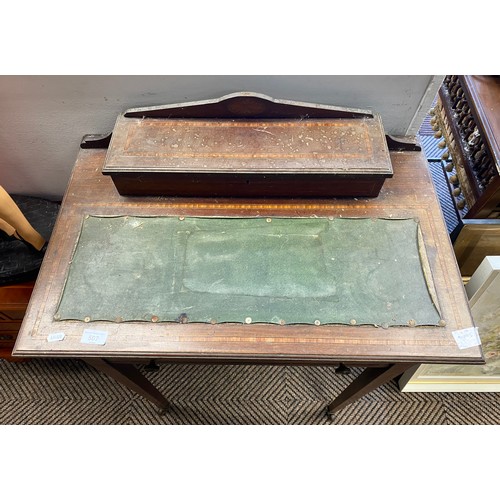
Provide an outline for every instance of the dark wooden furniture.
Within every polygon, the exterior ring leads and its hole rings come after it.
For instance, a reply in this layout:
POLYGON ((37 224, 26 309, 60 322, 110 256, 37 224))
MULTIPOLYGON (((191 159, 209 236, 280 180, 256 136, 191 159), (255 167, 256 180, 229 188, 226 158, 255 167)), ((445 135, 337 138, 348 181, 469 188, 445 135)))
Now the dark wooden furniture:
POLYGON ((393 176, 381 117, 369 111, 308 103, 278 100, 261 94, 247 92, 228 95, 218 99, 129 110, 118 117, 102 173, 111 176, 120 194, 124 195, 224 197, 290 197, 377 196, 386 178, 393 176))
POLYGON ((26 310, 34 287, 34 281, 29 282, 2 286, 0 288, 0 358, 6 359, 10 361, 21 361, 23 358, 16 358, 12 357, 12 351, 26 310))
POLYGON ((59 215, 14 351, 15 356, 81 358, 166 410, 168 403, 158 390, 135 368, 134 363, 146 363, 152 359, 165 362, 256 363, 357 365, 368 368, 328 406, 329 414, 334 413, 373 389, 420 363, 483 364, 481 347, 459 349, 451 332, 474 326, 463 285, 423 154, 417 151, 390 153, 395 176, 386 180, 378 198, 258 200, 252 199, 185 199, 162 197, 124 197, 118 193, 110 177, 101 174, 107 149, 81 149, 59 215), (418 218, 443 321, 440 326, 426 327, 413 325, 384 328, 371 326, 341 325, 197 324, 147 322, 106 322, 58 321, 54 319, 82 222, 87 215, 249 216, 253 217, 300 216, 399 218, 418 218), (81 344, 83 329, 91 327, 109 333, 105 345, 81 344), (57 332, 65 333, 65 339, 59 342, 47 342, 47 336, 57 332))
MULTIPOLYGON (((470 276, 474 271, 469 258, 467 264, 462 260, 464 237, 470 248, 472 234, 478 238, 483 238, 480 222, 468 224, 472 221, 489 220, 483 227, 488 230, 488 251, 492 250, 492 237, 500 228, 500 77, 482 76, 453 75, 446 77, 439 92, 439 97, 431 122, 436 132, 436 137, 443 137, 439 147, 448 149, 443 153, 444 171, 460 223, 452 235, 452 240, 457 248, 457 257, 463 276, 470 276), (464 225, 468 227, 468 235, 458 239, 461 229, 464 225), (469 231, 474 226, 473 232, 469 231), (498 229, 494 230, 495 224, 498 229)), ((486 255, 477 240, 475 247, 475 262, 480 263, 486 255)), ((493 246, 494 254, 500 252, 500 240, 497 236, 493 246)))

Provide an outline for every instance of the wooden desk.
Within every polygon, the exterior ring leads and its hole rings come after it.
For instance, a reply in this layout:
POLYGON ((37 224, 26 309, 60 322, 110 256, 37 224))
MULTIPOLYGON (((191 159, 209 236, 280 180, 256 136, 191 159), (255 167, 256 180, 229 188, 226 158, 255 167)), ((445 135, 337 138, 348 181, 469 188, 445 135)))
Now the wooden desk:
POLYGON ((106 149, 82 150, 81 148, 61 209, 14 351, 16 356, 81 358, 165 409, 169 403, 132 364, 152 359, 175 362, 322 364, 366 365, 365 371, 327 407, 331 414, 418 363, 482 364, 483 358, 480 346, 460 350, 451 332, 473 326, 465 292, 424 157, 421 152, 391 152, 395 177, 386 181, 379 197, 368 199, 293 200, 223 200, 123 197, 118 194, 110 178, 101 175, 106 149), (401 218, 418 218, 420 224, 437 295, 445 325, 438 327, 402 327, 378 328, 374 326, 203 324, 137 322, 130 323, 55 321, 54 316, 64 285, 69 265, 85 215, 261 216, 313 216, 401 218), (90 327, 109 332, 105 346, 81 344, 80 340, 84 329, 90 327), (62 331, 66 338, 60 342, 47 342, 47 335, 62 331))

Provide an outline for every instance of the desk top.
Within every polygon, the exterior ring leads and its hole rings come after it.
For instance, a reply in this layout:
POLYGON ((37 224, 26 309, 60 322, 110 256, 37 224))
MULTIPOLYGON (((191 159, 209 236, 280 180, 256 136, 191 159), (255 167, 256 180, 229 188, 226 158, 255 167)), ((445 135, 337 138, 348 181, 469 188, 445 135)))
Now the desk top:
POLYGON ((387 179, 378 198, 313 200, 228 200, 188 199, 157 197, 123 197, 118 194, 110 178, 101 174, 106 154, 106 149, 88 150, 81 149, 49 244, 14 351, 17 356, 76 357, 98 357, 132 359, 148 358, 177 360, 306 363, 350 362, 359 364, 383 362, 462 363, 477 364, 483 361, 481 347, 459 349, 451 332, 474 326, 458 268, 423 154, 419 152, 391 152, 394 178, 387 179), (387 328, 364 325, 189 324, 156 322, 58 321, 54 319, 83 222, 86 215, 113 216, 129 216, 228 217, 323 217, 413 218, 418 220, 442 318, 441 326, 391 326, 387 328), (109 333, 105 346, 80 343, 83 332, 87 327, 109 333), (48 342, 47 336, 58 332, 65 333, 64 341, 48 342))

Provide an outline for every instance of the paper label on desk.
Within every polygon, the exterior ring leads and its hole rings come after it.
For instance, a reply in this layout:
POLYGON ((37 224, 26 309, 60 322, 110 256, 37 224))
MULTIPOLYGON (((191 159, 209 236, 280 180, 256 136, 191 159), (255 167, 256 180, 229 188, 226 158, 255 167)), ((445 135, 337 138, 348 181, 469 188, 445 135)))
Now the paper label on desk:
POLYGON ((65 334, 62 332, 54 332, 56 333, 49 334, 47 337, 47 341, 50 342, 54 342, 61 341, 65 338, 65 334))
POLYGON ((477 327, 473 327, 464 329, 452 332, 453 335, 457 344, 460 349, 464 349, 472 347, 481 345, 481 340, 479 336, 477 327))
POLYGON ((104 331, 100 331, 91 329, 85 329, 81 338, 80 342, 84 344, 105 345, 108 336, 108 332, 104 331))

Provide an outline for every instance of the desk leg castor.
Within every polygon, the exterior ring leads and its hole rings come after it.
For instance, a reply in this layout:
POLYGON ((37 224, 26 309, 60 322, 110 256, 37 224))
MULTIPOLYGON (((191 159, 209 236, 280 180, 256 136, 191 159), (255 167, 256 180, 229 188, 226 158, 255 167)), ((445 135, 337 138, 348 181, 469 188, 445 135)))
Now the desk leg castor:
POLYGON ((158 407, 157 409, 157 413, 161 416, 165 416, 168 412, 170 408, 169 409, 169 405, 168 405, 164 407, 158 407))
POLYGON ((338 374, 346 375, 351 373, 351 369, 342 363, 341 362, 337 368, 335 368, 335 373, 338 374))
POLYGON ((328 421, 332 422, 334 421, 335 413, 329 411, 328 405, 325 409, 325 411, 328 421))
POLYGON ((159 371, 160 368, 154 359, 151 359, 148 365, 145 366, 144 369, 147 372, 155 372, 159 371))

